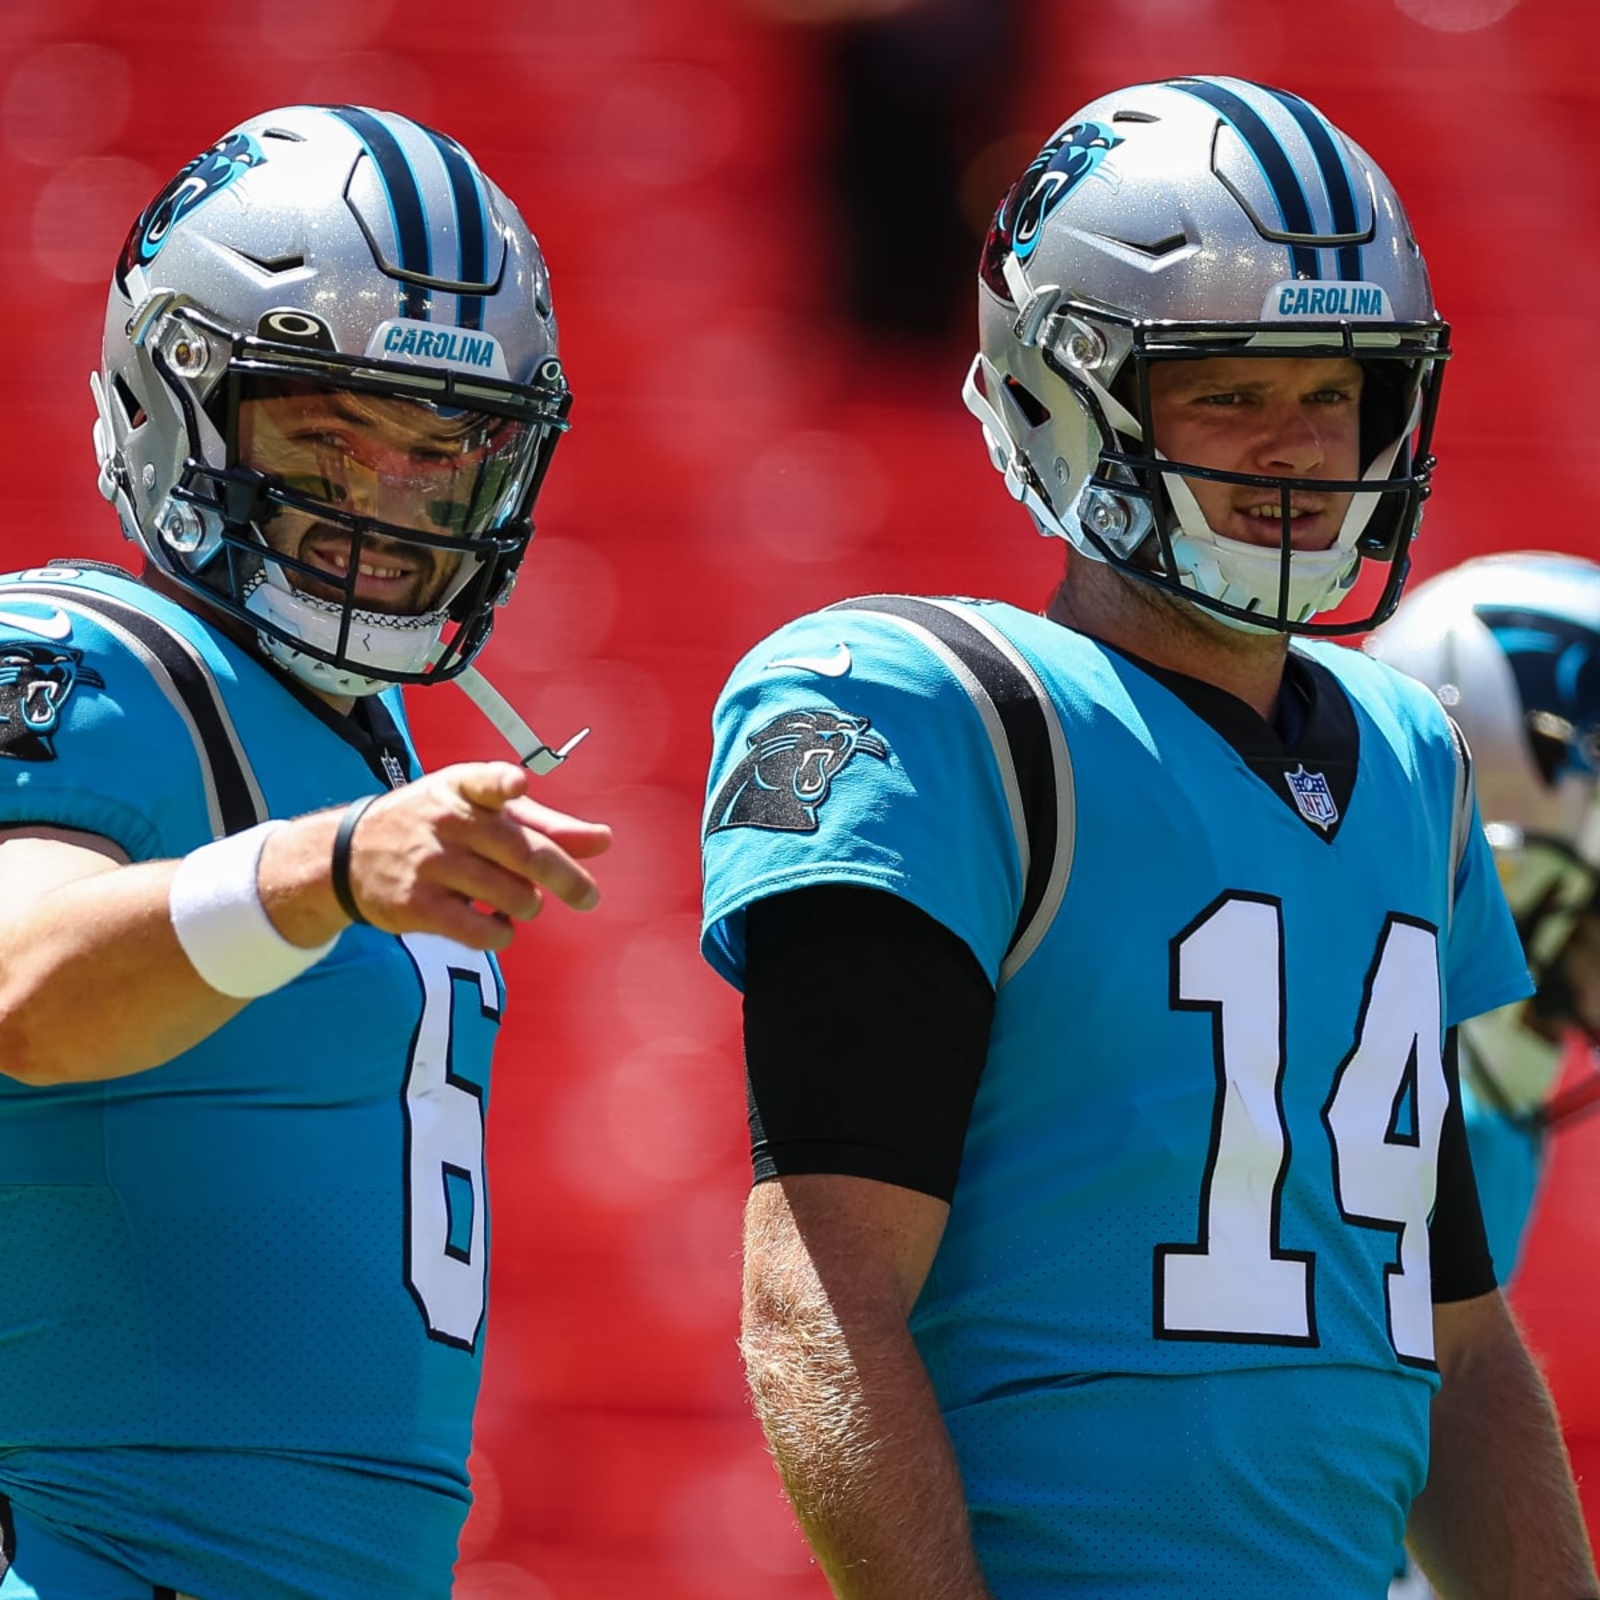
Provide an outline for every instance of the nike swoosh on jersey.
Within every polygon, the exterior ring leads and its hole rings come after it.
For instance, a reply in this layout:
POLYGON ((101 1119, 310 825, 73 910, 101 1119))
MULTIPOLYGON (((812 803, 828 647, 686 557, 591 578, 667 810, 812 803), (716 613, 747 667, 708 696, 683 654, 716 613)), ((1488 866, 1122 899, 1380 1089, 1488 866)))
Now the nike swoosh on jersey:
POLYGON ((71 621, 64 612, 52 607, 48 615, 41 617, 0 609, 0 628, 17 628, 53 640, 63 640, 70 636, 72 629, 71 621))
POLYGON ((767 663, 764 670, 774 670, 784 668, 794 668, 830 677, 841 677, 849 671, 852 663, 851 653, 848 646, 841 643, 835 647, 833 654, 826 656, 799 656, 775 659, 767 663))

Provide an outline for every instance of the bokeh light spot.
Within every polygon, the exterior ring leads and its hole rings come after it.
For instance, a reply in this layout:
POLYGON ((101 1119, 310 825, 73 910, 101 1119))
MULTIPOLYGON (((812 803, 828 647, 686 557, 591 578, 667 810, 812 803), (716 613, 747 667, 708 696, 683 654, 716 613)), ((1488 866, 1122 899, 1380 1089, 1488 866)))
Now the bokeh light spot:
POLYGON ((725 81, 705 69, 682 63, 659 63, 630 72, 602 100, 595 137, 599 153, 628 181, 653 188, 687 183, 708 174, 736 144, 741 119, 738 100, 725 81))
POLYGON ((110 49, 89 43, 63 43, 40 49, 23 60, 7 84, 1 116, 6 152, 36 165, 56 167, 103 150, 123 132, 130 106, 132 73, 126 58, 110 49))
POLYGON ((843 434, 818 429, 794 433, 764 450, 751 467, 744 490, 747 524, 773 554, 798 562, 829 562, 851 555, 881 526, 891 499, 889 479, 877 457, 864 443, 843 434))
POLYGON ((160 182, 148 167, 123 157, 101 156, 75 160, 52 175, 40 191, 33 215, 32 242, 36 261, 48 275, 73 283, 109 282, 111 269, 134 218, 157 191, 160 182))
POLYGON ((395 0, 257 0, 258 33, 263 43, 280 54, 300 60, 323 62, 333 55, 358 50, 383 35, 395 5, 395 0))
POLYGON ((1403 13, 1423 25, 1438 31, 1453 32, 1477 31, 1497 23, 1514 9, 1519 0, 1396 0, 1397 7, 1403 13))

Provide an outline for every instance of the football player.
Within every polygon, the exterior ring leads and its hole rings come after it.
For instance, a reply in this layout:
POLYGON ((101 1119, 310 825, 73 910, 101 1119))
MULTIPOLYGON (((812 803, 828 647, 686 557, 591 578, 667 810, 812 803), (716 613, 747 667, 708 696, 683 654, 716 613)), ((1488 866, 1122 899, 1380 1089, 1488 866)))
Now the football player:
MULTIPOLYGON (((1516 1269, 1543 1175, 1549 1136, 1600 1103, 1600 872, 1600 566, 1572 556, 1523 551, 1469 561, 1408 593, 1393 618, 1364 642, 1368 652, 1428 684, 1442 700, 1474 752, 1480 807, 1535 984, 1531 998, 1469 1020, 1461 1029, 1461 1090, 1467 1137, 1497 1276, 1505 1284, 1516 1269), (1558 1090, 1564 1046, 1587 1035, 1587 1070, 1558 1090)), ((1432 1591, 1418 1572, 1409 1569, 1390 1589, 1390 1600, 1420 1600, 1432 1591)))
POLYGON ((483 1128, 503 986, 495 955, 549 897, 585 910, 598 894, 584 861, 606 848, 608 830, 537 804, 528 777, 556 761, 471 668, 528 547, 533 503, 569 408, 543 256, 513 204, 455 141, 403 117, 363 108, 291 106, 248 120, 186 166, 134 223, 111 286, 97 396, 100 485, 142 558, 139 573, 68 559, 0 579, 0 1075, 0 1496, 5 1600, 152 1600, 152 1596, 444 1600, 469 1499, 466 1465, 482 1350, 487 1266, 483 1128), (461 681, 512 731, 528 764, 491 760, 424 774, 408 734, 399 686, 461 681))
POLYGON ((746 1213, 743 1349, 756 1406, 797 1512, 836 1594, 849 1600, 1054 1600, 1066 1594, 1258 1600, 1383 1594, 1407 1531, 1429 1568, 1467 1592, 1550 1597, 1596 1592, 1594 1568, 1549 1400, 1500 1299, 1471 1178, 1457 1084, 1457 1029, 1527 992, 1520 946, 1475 815, 1465 746, 1421 685, 1319 637, 1368 629, 1396 605, 1433 464, 1429 439, 1449 340, 1399 197, 1364 151, 1298 96, 1234 79, 1192 77, 1100 97, 1063 124, 1001 203, 980 267, 980 350, 965 390, 995 465, 1040 530, 1070 545, 1064 580, 1043 617, 997 603, 870 596, 805 617, 762 643, 735 669, 718 707, 705 836, 707 957, 743 991, 756 1183, 746 1213))
POLYGON ((1520 551, 1472 560, 1420 586, 1365 646, 1371 654, 1427 683, 1443 701, 1473 751, 1480 806, 1536 988, 1531 998, 1471 1020, 1462 1029, 1462 1095, 1474 1168, 1498 1275, 1504 1282, 1514 1272, 1536 1195, 1548 1135, 1600 1103, 1600 744, 1600 565, 1574 556, 1520 551), (1590 1070, 1558 1087, 1565 1047, 1577 1037, 1590 1070))

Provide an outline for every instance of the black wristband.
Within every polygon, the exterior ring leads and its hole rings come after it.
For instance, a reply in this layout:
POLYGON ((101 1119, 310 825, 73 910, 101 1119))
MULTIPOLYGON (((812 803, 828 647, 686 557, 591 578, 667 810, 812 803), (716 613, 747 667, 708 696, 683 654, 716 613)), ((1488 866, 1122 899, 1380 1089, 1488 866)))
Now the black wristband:
POLYGON ((368 920, 357 907, 350 879, 350 859, 355 829, 368 807, 381 796, 372 793, 354 800, 345 809, 333 842, 331 865, 331 884, 339 905, 354 924, 368 925, 368 920))

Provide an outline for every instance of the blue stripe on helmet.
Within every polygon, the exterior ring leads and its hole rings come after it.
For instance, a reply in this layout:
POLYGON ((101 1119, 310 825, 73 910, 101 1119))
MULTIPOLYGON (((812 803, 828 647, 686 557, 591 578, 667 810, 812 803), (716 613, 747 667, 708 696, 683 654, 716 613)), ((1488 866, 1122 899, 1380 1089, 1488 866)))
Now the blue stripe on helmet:
MULTIPOLYGON (((1318 164, 1329 198, 1334 232, 1342 234, 1356 233, 1359 227, 1354 190, 1347 165, 1328 124, 1307 102, 1286 91, 1268 89, 1290 114, 1305 134, 1318 164)), ((1346 280, 1360 280, 1363 276, 1360 244, 1347 244, 1337 250, 1338 276, 1346 280)))
MULTIPOLYGON (((460 248, 459 280, 466 283, 486 283, 488 266, 488 221, 481 176, 475 165, 460 146, 443 134, 423 128, 438 149, 444 164, 454 204, 460 248)), ((484 303, 482 295, 461 295, 459 302, 459 326, 478 330, 483 327, 484 303)))
MULTIPOLYGON (((1233 126, 1255 158, 1273 194, 1285 232, 1310 235, 1316 232, 1310 209, 1296 172, 1280 142, 1264 119, 1240 97, 1216 83, 1200 79, 1171 80, 1166 86, 1191 94, 1212 107, 1233 126)), ((1289 244, 1290 276, 1316 278, 1318 271, 1315 247, 1289 244)))
MULTIPOLYGON (((329 108, 361 138, 374 162, 387 195, 395 225, 400 270, 426 277, 432 277, 429 232, 421 192, 411 165, 394 133, 377 117, 360 107, 342 106, 329 108)), ((430 319, 432 294, 424 285, 401 281, 401 315, 418 320, 430 319)))

